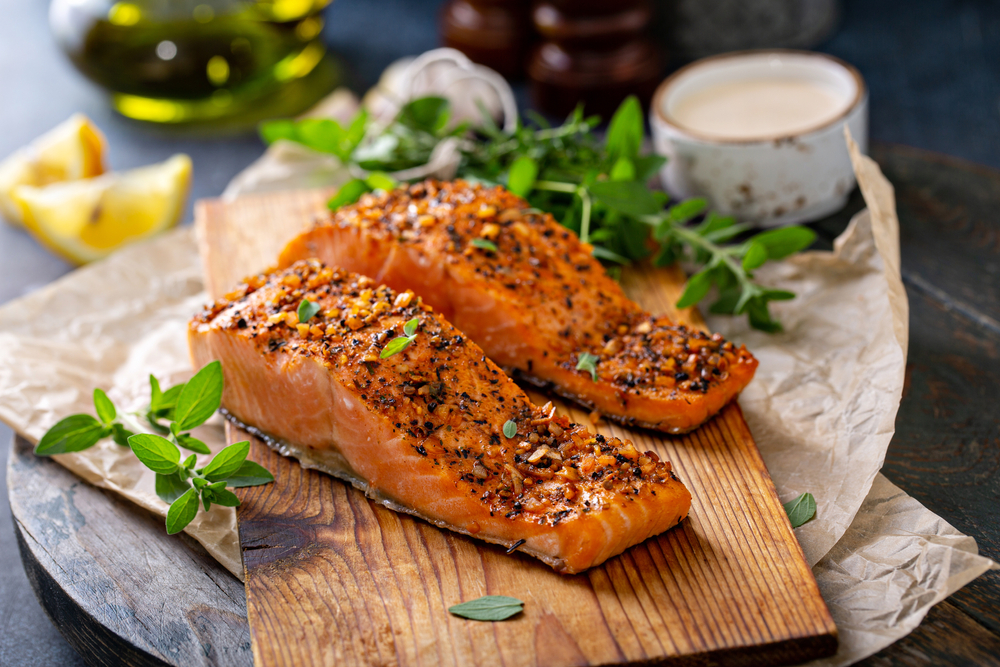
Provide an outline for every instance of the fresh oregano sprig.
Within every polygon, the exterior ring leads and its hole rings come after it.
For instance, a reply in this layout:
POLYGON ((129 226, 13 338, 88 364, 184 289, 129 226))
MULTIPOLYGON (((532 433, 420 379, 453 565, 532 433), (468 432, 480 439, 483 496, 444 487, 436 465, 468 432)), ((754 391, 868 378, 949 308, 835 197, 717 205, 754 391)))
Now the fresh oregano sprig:
POLYGON ((384 359, 403 351, 411 344, 416 337, 419 326, 419 319, 415 317, 405 323, 403 331, 404 335, 395 338, 389 341, 379 354, 380 358, 384 359))
MULTIPOLYGON (((594 133, 600 118, 586 117, 578 107, 561 126, 552 126, 543 118, 529 111, 530 125, 519 122, 512 132, 501 130, 484 111, 482 124, 473 130, 468 125, 452 123, 449 102, 440 96, 411 100, 389 126, 380 126, 362 112, 345 128, 333 121, 273 121, 262 126, 262 135, 268 142, 282 137, 337 156, 359 176, 343 186, 329 203, 332 210, 355 201, 366 192, 395 185, 385 173, 425 165, 441 141, 452 141, 461 157, 456 176, 491 184, 501 184, 550 214, 593 246, 593 255, 609 265, 609 273, 618 274, 620 266, 650 258, 659 266, 682 260, 695 270, 677 306, 686 307, 698 303, 715 288, 717 298, 710 307, 711 312, 747 316, 752 327, 773 332, 781 327, 770 315, 768 303, 795 297, 791 292, 767 288, 755 281, 753 272, 768 260, 780 259, 810 246, 816 235, 805 227, 786 227, 750 236, 750 226, 706 211, 704 199, 671 202, 665 193, 648 188, 647 183, 665 163, 665 157, 640 153, 645 130, 642 109, 636 97, 627 98, 612 117, 603 140, 594 133)), ((494 252, 485 240, 472 243, 481 249, 494 252)))
POLYGON ((186 383, 163 392, 154 376, 150 375, 151 397, 149 408, 141 414, 158 434, 136 433, 126 427, 123 418, 102 389, 94 389, 94 402, 97 418, 84 414, 72 415, 61 420, 44 435, 35 449, 36 455, 45 456, 86 450, 109 436, 119 445, 128 446, 139 460, 155 474, 155 489, 159 498, 170 504, 166 524, 168 535, 180 532, 195 518, 200 504, 206 511, 214 504, 236 507, 240 501, 227 487, 234 488, 261 485, 274 481, 273 475, 257 463, 246 460, 250 443, 246 441, 228 445, 203 466, 196 468, 198 454, 211 454, 207 445, 187 432, 208 420, 220 408, 223 385, 222 365, 216 361, 205 366, 186 383), (182 461, 180 448, 195 452, 182 461))

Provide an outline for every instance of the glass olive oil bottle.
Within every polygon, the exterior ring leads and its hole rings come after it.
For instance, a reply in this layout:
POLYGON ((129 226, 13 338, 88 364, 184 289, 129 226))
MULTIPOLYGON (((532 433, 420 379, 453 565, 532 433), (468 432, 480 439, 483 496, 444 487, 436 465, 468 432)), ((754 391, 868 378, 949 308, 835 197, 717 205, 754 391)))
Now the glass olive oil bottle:
POLYGON ((114 108, 127 117, 159 123, 185 123, 247 116, 286 115, 304 109, 332 88, 335 66, 325 58, 326 51, 321 35, 324 21, 320 12, 331 0, 52 0, 49 20, 57 41, 82 74, 111 91, 114 108))

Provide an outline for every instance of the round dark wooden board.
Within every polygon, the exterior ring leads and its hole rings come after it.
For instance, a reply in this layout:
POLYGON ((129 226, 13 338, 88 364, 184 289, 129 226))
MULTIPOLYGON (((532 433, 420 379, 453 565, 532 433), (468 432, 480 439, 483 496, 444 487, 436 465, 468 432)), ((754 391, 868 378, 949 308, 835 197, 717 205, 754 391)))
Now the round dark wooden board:
POLYGON ((30 443, 16 436, 11 444, 7 480, 15 530, 25 571, 42 605, 58 629, 89 665, 169 666, 248 666, 253 665, 244 585, 187 536, 167 536, 162 519, 109 492, 90 486, 52 460, 34 457, 30 443))

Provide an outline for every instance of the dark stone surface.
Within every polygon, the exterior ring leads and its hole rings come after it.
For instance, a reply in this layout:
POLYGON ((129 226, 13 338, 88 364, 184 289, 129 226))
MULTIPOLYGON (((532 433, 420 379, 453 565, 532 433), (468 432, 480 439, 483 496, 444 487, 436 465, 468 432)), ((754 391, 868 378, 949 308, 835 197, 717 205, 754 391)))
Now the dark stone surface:
MULTIPOLYGON (((996 418, 997 333, 992 324, 1000 320, 997 213, 981 207, 979 217, 969 216, 970 201, 991 195, 989 190, 964 191, 967 176, 958 171, 954 179, 921 185, 909 211, 902 206, 905 279, 911 300, 911 381, 901 411, 900 432, 890 449, 885 471, 892 480, 960 528, 976 536, 985 555, 1000 557, 996 520, 998 428, 996 418), (911 213, 941 221, 941 227, 907 228, 911 213), (926 209, 942 200, 951 202, 944 209, 926 209), (903 428, 904 416, 915 425, 903 428)), ((1000 167, 1000 3, 983 0, 852 0, 845 2, 841 27, 820 49, 858 65, 871 89, 871 135, 874 139, 913 145, 1000 167)), ((46 26, 47 2, 7 2, 0 25, 0 128, 0 157, 9 153, 78 111, 88 114, 109 136, 111 166, 124 169, 155 162, 181 150, 193 156, 196 175, 192 198, 217 195, 232 176, 264 150, 255 136, 190 137, 150 129, 119 118, 109 109, 104 94, 79 76, 56 50, 46 26)), ((394 58, 436 46, 436 0, 337 0, 327 12, 326 38, 352 68, 354 88, 363 91, 394 58)), ((47 619, 29 587, 17 555, 4 482, 0 486, 0 666, 83 665, 47 619)), ((1000 574, 992 572, 952 598, 944 621, 924 624, 902 648, 892 647, 872 659, 872 664, 933 664, 943 654, 956 664, 973 659, 949 648, 970 636, 967 623, 996 632, 1000 574), (967 615, 952 623, 953 612, 967 615)), ((0 224, 0 304, 43 285, 72 268, 38 246, 23 232, 0 224)), ((10 431, 0 425, 0 457, 6 460, 10 431)), ((899 165, 898 178, 907 179, 917 161, 899 165)), ((975 654, 984 660, 1000 652, 975 654)))

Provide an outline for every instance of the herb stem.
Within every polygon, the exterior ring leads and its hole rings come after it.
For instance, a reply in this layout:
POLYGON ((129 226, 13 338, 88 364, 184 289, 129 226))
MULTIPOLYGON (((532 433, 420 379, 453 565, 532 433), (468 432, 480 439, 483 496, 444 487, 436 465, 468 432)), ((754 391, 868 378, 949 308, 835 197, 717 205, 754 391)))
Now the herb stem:
POLYGON ((535 189, 548 191, 559 192, 574 194, 578 193, 579 186, 575 184, 552 181, 536 181, 534 185, 535 189))
POLYGON ((592 204, 591 199, 585 187, 581 185, 576 189, 576 193, 581 200, 582 204, 581 221, 581 225, 579 237, 583 243, 588 243, 591 218, 591 214, 592 204))

